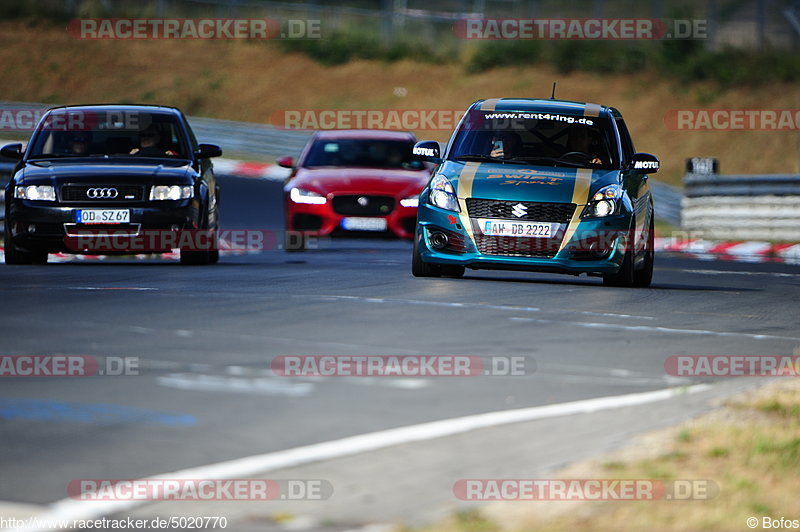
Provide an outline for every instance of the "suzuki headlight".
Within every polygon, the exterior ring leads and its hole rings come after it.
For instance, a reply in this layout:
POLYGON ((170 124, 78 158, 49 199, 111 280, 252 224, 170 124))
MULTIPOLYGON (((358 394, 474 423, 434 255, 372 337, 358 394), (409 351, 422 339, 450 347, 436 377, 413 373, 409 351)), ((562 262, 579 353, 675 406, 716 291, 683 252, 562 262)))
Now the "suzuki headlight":
POLYGON ((23 199, 43 201, 55 201, 56 199, 54 187, 49 185, 31 185, 27 186, 16 186, 14 197, 18 199, 23 199))
POLYGON ((156 185, 151 188, 150 200, 179 200, 192 198, 194 194, 193 187, 189 186, 169 185, 156 185))
POLYGON ((325 204, 327 200, 325 197, 318 193, 295 187, 290 190, 290 198, 294 203, 313 204, 325 204))
POLYGON ((584 210, 582 217, 586 218, 593 217, 606 217, 617 213, 619 201, 622 196, 622 190, 620 186, 616 184, 612 184, 602 188, 594 194, 584 210))
POLYGON ((457 198, 453 187, 449 180, 442 175, 436 175, 432 180, 430 184, 429 203, 440 208, 456 212, 460 211, 457 198))

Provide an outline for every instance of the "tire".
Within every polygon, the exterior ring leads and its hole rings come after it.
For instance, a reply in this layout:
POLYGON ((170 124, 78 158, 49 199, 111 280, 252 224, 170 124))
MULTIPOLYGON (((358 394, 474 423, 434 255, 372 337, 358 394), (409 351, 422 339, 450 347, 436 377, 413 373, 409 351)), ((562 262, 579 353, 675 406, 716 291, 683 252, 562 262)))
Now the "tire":
POLYGON ((307 249, 308 236, 301 232, 286 230, 284 233, 284 250, 288 252, 301 252, 307 249))
POLYGON ((180 263, 183 265, 207 265, 212 263, 211 251, 182 250, 180 252, 180 263))
POLYGON ((439 277, 443 274, 442 267, 424 262, 421 257, 418 245, 418 237, 415 236, 414 240, 412 256, 412 275, 415 277, 439 277))
POLYGON ((643 266, 638 270, 634 271, 634 282, 633 286, 643 288, 649 287, 652 281, 654 265, 654 250, 655 246, 654 241, 654 215, 651 214, 645 250, 645 260, 643 266))
POLYGON ((614 274, 603 275, 603 283, 605 286, 630 287, 634 287, 634 256, 635 252, 634 248, 635 244, 634 238, 635 222, 632 222, 630 230, 625 248, 625 252, 621 266, 618 272, 614 274))
MULTIPOLYGON (((217 263, 219 259, 219 249, 205 250, 188 250, 180 249, 180 263, 183 265, 208 265, 217 263)), ((202 226, 205 230, 209 230, 209 213, 207 209, 206 214, 206 219, 202 226)))
POLYGON ((7 220, 4 227, 4 246, 5 264, 10 265, 37 264, 46 264, 48 260, 48 254, 45 252, 32 252, 23 250, 19 248, 13 243, 7 220))

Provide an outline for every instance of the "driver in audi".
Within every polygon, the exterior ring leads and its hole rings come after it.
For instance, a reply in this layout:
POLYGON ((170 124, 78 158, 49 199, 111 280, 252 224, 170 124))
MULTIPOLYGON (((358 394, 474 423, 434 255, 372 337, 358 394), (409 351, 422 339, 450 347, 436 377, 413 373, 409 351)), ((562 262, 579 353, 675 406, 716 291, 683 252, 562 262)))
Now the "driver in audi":
POLYGON ((157 128, 151 125, 147 128, 139 132, 139 138, 140 148, 135 148, 130 151, 130 154, 135 154, 149 156, 159 156, 163 155, 174 156, 178 154, 174 151, 169 149, 164 149, 161 145, 161 136, 157 128))

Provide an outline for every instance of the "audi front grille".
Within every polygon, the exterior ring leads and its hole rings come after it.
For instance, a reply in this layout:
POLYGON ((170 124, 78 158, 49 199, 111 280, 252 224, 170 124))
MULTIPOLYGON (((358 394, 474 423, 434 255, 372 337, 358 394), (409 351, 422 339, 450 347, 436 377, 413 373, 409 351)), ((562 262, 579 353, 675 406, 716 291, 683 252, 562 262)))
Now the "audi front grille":
POLYGON ((115 203, 122 202, 143 201, 144 197, 144 187, 133 185, 63 185, 61 188, 61 201, 66 202, 115 203), (116 195, 112 192, 116 190, 116 195))

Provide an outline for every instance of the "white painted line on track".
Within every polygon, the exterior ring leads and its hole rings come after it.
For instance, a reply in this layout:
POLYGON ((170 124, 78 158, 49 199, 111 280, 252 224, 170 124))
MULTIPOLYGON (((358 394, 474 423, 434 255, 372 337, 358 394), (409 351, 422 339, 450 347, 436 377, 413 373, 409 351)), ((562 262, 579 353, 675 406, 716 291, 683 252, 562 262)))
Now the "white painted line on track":
POLYGON ((177 373, 156 377, 157 384, 167 387, 188 391, 220 392, 293 397, 302 397, 307 396, 312 392, 314 387, 313 383, 303 382, 291 383, 274 377, 244 378, 227 376, 188 374, 177 373))
MULTIPOLYGON (((148 477, 143 480, 186 479, 222 479, 241 478, 301 465, 349 456, 403 444, 425 441, 486 428, 555 417, 589 413, 662 401, 681 395, 703 392, 712 389, 711 385, 701 384, 683 388, 671 388, 647 392, 605 397, 541 406, 492 412, 436 421, 359 435, 326 442, 232 460, 148 477)), ((151 501, 80 501, 69 498, 52 503, 46 512, 35 517, 41 521, 96 519, 144 505, 151 501)), ((52 531, 56 528, 26 528, 13 528, 14 532, 52 531)))
MULTIPOLYGON (((595 322, 586 322, 520 317, 510 317, 511 321, 566 325, 590 328, 607 328, 621 330, 652 332, 671 334, 707 335, 726 337, 736 337, 762 340, 767 339, 795 341, 800 341, 800 337, 794 337, 749 333, 718 331, 674 328, 644 325, 629 325, 595 322)), ((294 296, 298 297, 315 297, 321 300, 342 301, 346 300, 371 303, 387 303, 444 307, 500 310, 505 311, 563 313, 588 314, 582 311, 550 310, 545 311, 534 307, 524 307, 493 305, 487 305, 476 303, 463 303, 417 300, 370 298, 354 296, 344 296, 322 295, 320 296, 294 296)), ((632 318, 638 317, 621 314, 603 313, 588 313, 592 315, 599 315, 611 317, 632 318)), ((640 317, 644 319, 654 319, 650 317, 640 317)))
POLYGON ((680 270, 690 273, 705 275, 743 275, 752 276, 757 275, 764 276, 787 277, 800 277, 800 273, 769 272, 738 271, 719 270, 707 269, 687 269, 685 270, 680 270))
POLYGON ((311 297, 329 301, 344 300, 372 303, 381 303, 414 305, 444 307, 459 308, 468 308, 505 311, 522 312, 541 312, 586 315, 625 318, 648 320, 654 320, 654 317, 649 316, 609 313, 586 311, 551 309, 544 310, 537 307, 506 305, 495 305, 479 303, 471 303, 419 300, 366 297, 337 295, 320 295, 318 296, 294 296, 297 297, 311 297))
MULTIPOLYGON (((688 329, 671 328, 656 326, 641 326, 591 322, 568 322, 569 325, 573 326, 589 328, 604 328, 620 330, 643 332, 655 332, 673 334, 707 335, 725 337, 735 337, 755 339, 761 340, 766 339, 796 341, 800 341, 800 337, 791 337, 772 335, 719 331, 688 329)), ((531 322, 547 324, 566 323, 562 321, 539 319, 520 317, 513 317, 509 320, 520 322, 531 322)))

